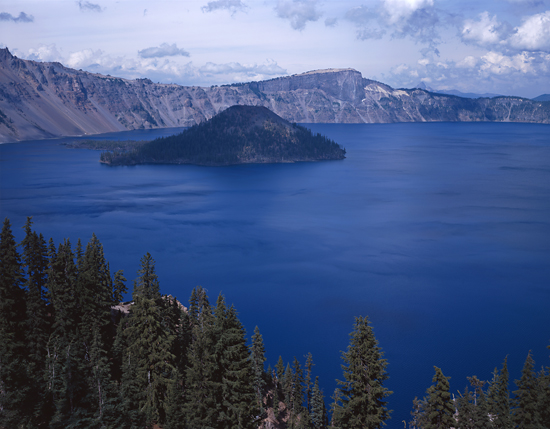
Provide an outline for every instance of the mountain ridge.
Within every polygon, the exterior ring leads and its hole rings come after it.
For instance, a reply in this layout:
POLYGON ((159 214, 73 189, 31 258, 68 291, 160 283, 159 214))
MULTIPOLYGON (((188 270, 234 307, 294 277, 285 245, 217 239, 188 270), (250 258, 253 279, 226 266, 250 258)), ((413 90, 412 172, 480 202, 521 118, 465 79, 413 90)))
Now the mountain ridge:
POLYGON ((355 69, 330 69, 313 71, 261 81, 209 87, 186 86, 154 83, 149 79, 127 79, 72 69, 57 62, 40 62, 18 59, 5 48, 0 50, 0 143, 26 140, 164 127, 188 127, 202 122, 233 105, 253 105, 266 107, 289 122, 304 123, 378 123, 456 121, 492 121, 550 123, 550 106, 546 103, 515 97, 499 97, 491 99, 469 99, 417 89, 395 89, 383 83, 365 78, 355 69))

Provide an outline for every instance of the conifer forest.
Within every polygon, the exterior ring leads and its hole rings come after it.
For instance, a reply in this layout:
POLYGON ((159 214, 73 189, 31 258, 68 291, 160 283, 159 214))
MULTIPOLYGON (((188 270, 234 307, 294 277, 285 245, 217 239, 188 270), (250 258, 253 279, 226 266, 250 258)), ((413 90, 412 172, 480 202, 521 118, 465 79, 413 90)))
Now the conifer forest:
POLYGON ((384 385, 389 376, 387 361, 367 317, 357 316, 352 327, 347 350, 342 352, 342 376, 334 393, 329 398, 322 388, 322 381, 315 374, 312 354, 286 363, 281 357, 273 366, 267 364, 262 336, 257 326, 249 339, 235 309, 221 294, 212 304, 204 288, 197 286, 192 290, 188 303, 182 304, 176 297, 162 295, 153 257, 148 253, 141 258, 129 301, 125 301, 128 285, 123 271, 112 272, 99 240, 94 234, 85 246, 81 241, 56 243, 33 230, 32 218, 28 216, 21 243, 16 242, 9 219, 4 219, 0 240, 0 428, 150 428, 165 429, 302 428, 306 429, 403 427, 422 429, 475 429, 537 429, 550 428, 550 366, 536 366, 529 351, 519 380, 510 380, 506 356, 489 381, 472 376, 460 395, 451 393, 449 378, 437 366, 423 398, 411 398, 411 421, 391 422, 391 391, 384 385))

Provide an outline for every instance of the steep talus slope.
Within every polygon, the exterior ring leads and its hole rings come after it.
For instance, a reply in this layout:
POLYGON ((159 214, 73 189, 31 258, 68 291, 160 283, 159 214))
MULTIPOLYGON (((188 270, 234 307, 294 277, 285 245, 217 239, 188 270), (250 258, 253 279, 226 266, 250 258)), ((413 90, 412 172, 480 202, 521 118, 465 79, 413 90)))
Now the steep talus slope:
POLYGON ((375 123, 422 121, 509 121, 550 123, 550 103, 533 101, 516 97, 502 97, 490 99, 469 99, 448 95, 431 93, 421 89, 397 90, 381 83, 363 78, 360 73, 352 69, 332 69, 316 71, 264 81, 205 88, 153 83, 148 79, 130 80, 70 69, 58 63, 44 63, 18 59, 6 49, 0 49, 0 143, 23 140, 148 128, 189 126, 206 120, 233 105, 254 105, 266 107, 290 122, 307 123, 375 123))

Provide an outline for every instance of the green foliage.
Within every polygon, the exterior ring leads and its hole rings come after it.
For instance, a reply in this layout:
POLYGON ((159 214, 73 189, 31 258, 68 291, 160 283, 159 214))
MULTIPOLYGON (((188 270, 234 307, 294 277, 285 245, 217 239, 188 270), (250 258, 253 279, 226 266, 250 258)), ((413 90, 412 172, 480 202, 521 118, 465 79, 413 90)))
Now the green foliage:
MULTIPOLYGON (((157 426, 164 429, 211 428, 255 428, 264 424, 272 405, 276 428, 328 428, 327 414, 318 376, 312 384, 313 359, 309 353, 303 367, 295 356, 291 366, 280 357, 274 369, 264 373, 265 351, 262 337, 257 326, 248 348, 244 328, 234 307, 227 307, 223 296, 219 295, 215 308, 211 308, 205 289, 198 287, 192 290, 188 311, 173 296, 161 296, 153 258, 148 253, 142 258, 133 293, 133 303, 120 304, 127 289, 122 270, 112 276, 100 242, 94 234, 84 249, 79 239, 74 252, 68 239, 57 246, 32 230, 32 220, 29 216, 25 225, 20 256, 8 219, 4 221, 0 241, 0 427, 98 428, 147 429, 157 426)), ((530 352, 515 391, 512 413, 508 389, 507 360, 488 384, 474 376, 469 378, 473 391, 466 390, 453 404, 450 398, 448 378, 436 367, 433 383, 422 400, 415 399, 411 428, 501 429, 550 427, 550 367, 536 371, 530 352)), ((384 386, 387 364, 367 318, 358 317, 355 322, 347 351, 342 353, 344 378, 333 396, 332 423, 335 428, 380 428, 389 417, 386 399, 390 392, 384 386)))
POLYGON ((425 429, 448 429, 454 426, 455 422, 453 417, 454 409, 451 398, 449 380, 450 377, 445 377, 440 368, 434 366, 435 374, 432 380, 433 384, 426 392, 427 396, 425 409, 426 419, 425 429))
POLYGON ((493 375, 493 379, 489 385, 488 392, 488 401, 489 411, 492 416, 492 421, 494 429, 513 429, 513 424, 511 419, 510 410, 509 381, 509 376, 507 366, 507 358, 505 358, 502 368, 500 372, 495 368, 493 375))
POLYGON ((329 159, 343 159, 346 151, 333 141, 319 134, 313 134, 307 129, 297 125, 292 125, 265 108, 254 106, 233 106, 204 123, 196 125, 177 135, 157 139, 130 150, 116 150, 102 153, 101 161, 112 165, 150 163, 187 163, 203 165, 221 165, 238 164, 244 162, 276 162, 305 161, 329 159))
POLYGON ((316 429, 325 429, 327 426, 327 413, 323 394, 319 386, 319 380, 318 375, 315 379, 315 382, 313 386, 311 398, 311 413, 310 411, 312 426, 316 429))
POLYGON ((383 353, 375 337, 367 317, 357 317, 355 320, 354 329, 350 336, 350 343, 346 352, 342 352, 344 381, 337 380, 340 387, 337 399, 334 404, 333 425, 338 428, 381 428, 390 417, 386 399, 392 392, 383 386, 388 377, 386 370, 387 362, 383 357, 383 353))
POLYGON ((513 420, 517 429, 531 429, 540 428, 541 424, 541 420, 539 404, 539 388, 537 378, 534 369, 535 363, 529 351, 522 372, 521 379, 514 381, 518 389, 514 393, 514 399, 515 407, 513 410, 513 420))
POLYGON ((28 418, 25 414, 25 398, 27 391, 25 364, 24 358, 25 352, 25 294, 22 288, 24 282, 23 271, 21 260, 11 228, 9 221, 6 217, 4 221, 0 238, 0 412, 0 427, 15 427, 28 418))
POLYGON ((263 415, 264 409, 263 398, 265 394, 266 378, 264 367, 266 359, 265 356, 265 350, 262 336, 260 333, 258 326, 256 326, 252 338, 252 344, 250 348, 250 357, 252 364, 254 380, 253 382, 256 399, 261 414, 263 415))

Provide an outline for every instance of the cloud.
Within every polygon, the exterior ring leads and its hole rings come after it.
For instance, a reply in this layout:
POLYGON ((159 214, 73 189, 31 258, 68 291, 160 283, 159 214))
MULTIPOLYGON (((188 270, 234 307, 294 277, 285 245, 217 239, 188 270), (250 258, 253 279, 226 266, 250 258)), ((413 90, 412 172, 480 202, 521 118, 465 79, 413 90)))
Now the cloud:
POLYGON ((361 40, 374 39, 380 39, 387 33, 396 38, 409 37, 416 41, 429 44, 434 48, 439 39, 438 28, 440 24, 439 12, 433 6, 433 0, 380 0, 372 9, 364 5, 351 8, 347 11, 345 18, 357 26, 357 38, 361 40))
POLYGON ((319 0, 278 0, 277 6, 275 7, 278 17, 284 19, 288 19, 293 29, 298 30, 303 30, 305 27, 308 21, 315 22, 323 15, 317 8, 319 4, 319 0))
POLYGON ((335 27, 337 23, 338 19, 336 18, 326 18, 325 21, 325 26, 330 27, 335 27))
POLYGON ((183 49, 179 49, 175 43, 171 45, 166 43, 162 43, 159 47, 152 47, 148 48, 138 51, 139 56, 142 58, 160 58, 170 56, 184 56, 188 57, 191 55, 183 49))
POLYGON ((0 15, 0 21, 25 22, 24 23, 34 22, 34 17, 23 12, 20 12, 19 16, 15 17, 10 14, 5 12, 1 12, 0 15))
POLYGON ((463 42, 467 43, 471 43, 482 46, 492 46, 501 44, 508 35, 512 31, 509 25, 505 23, 500 23, 497 19, 496 15, 490 16, 489 12, 485 11, 479 15, 479 20, 465 20, 460 35, 463 42))
POLYGON ((397 24, 400 22, 406 21, 420 10, 425 10, 433 7, 433 0, 383 0, 383 5, 388 17, 389 24, 397 24))
POLYGON ((169 56, 164 58, 156 57, 148 57, 130 58, 119 56, 112 56, 102 50, 87 49, 70 53, 67 58, 61 56, 54 45, 43 45, 36 49, 29 50, 28 55, 17 52, 18 57, 44 61, 59 61, 71 68, 87 70, 86 71, 130 79, 141 78, 149 78, 155 82, 171 83, 176 82, 182 85, 190 85, 209 86, 215 84, 224 84, 236 82, 252 81, 268 79, 277 76, 286 75, 287 71, 271 59, 262 64, 244 64, 233 62, 225 64, 207 63, 201 66, 195 66, 190 62, 182 63, 182 57, 169 56))
POLYGON ((546 88, 550 79, 550 54, 541 52, 535 53, 526 51, 511 55, 506 55, 500 52, 490 51, 483 55, 477 56, 467 56, 459 61, 447 61, 422 59, 415 65, 402 64, 391 69, 390 75, 384 77, 388 83, 398 87, 415 87, 419 81, 428 83, 436 89, 442 90, 457 89, 464 92, 475 92, 482 93, 489 92, 513 95, 519 95, 530 88, 546 88))
POLYGON ((215 75, 220 74, 244 77, 242 80, 252 79, 255 80, 263 79, 264 77, 277 76, 283 75, 287 73, 285 69, 281 68, 275 61, 270 60, 263 64, 259 65, 255 64, 243 65, 237 62, 233 62, 224 64, 217 64, 210 62, 199 68, 199 72, 208 75, 215 75))
POLYGON ((79 7, 81 11, 85 11, 102 12, 102 7, 97 4, 92 3, 88 1, 79 0, 78 3, 79 7))
POLYGON ((381 39, 386 32, 386 30, 380 27, 378 20, 380 17, 379 13, 368 8, 367 6, 362 5, 360 6, 354 7, 348 10, 345 15, 345 19, 353 23, 357 28, 356 36, 358 40, 377 39, 381 39))
POLYGON ((239 11, 245 11, 247 7, 241 0, 214 0, 216 1, 211 1, 207 3, 207 5, 202 7, 202 12, 212 12, 218 10, 223 10, 225 9, 229 11, 233 14, 239 11))
POLYGON ((513 48, 521 50, 550 52, 550 11, 541 13, 525 18, 521 26, 517 27, 515 32, 510 39, 510 44, 513 48))
POLYGON ((537 51, 550 52, 550 11, 549 11, 525 17, 521 25, 514 28, 506 22, 502 23, 498 21, 496 16, 490 16, 488 12, 484 12, 479 15, 479 20, 465 20, 462 27, 461 36, 462 41, 491 49, 513 54, 524 51, 537 52, 537 51))
POLYGON ((32 48, 28 50, 28 55, 23 54, 23 55, 18 54, 18 56, 31 60, 35 61, 50 62, 63 62, 63 56, 59 53, 55 44, 46 45, 42 44, 36 49, 32 48))

